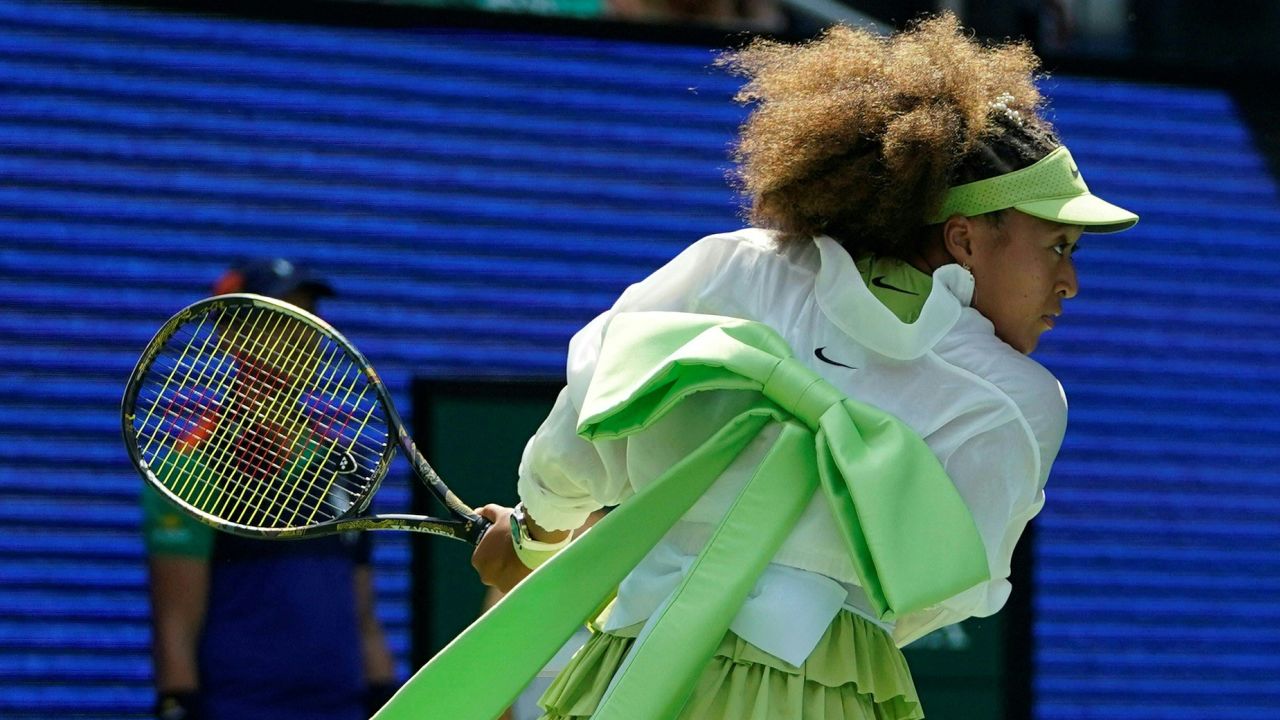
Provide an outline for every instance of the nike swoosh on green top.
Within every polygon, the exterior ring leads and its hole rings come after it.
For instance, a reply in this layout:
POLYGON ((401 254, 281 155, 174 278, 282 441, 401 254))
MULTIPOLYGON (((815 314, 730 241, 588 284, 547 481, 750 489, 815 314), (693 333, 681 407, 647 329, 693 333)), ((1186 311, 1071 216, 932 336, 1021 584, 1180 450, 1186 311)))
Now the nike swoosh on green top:
POLYGON ((877 276, 872 279, 872 284, 881 288, 895 291, 900 293, 912 295, 919 295, 919 293, 907 290, 888 284, 885 280, 885 276, 877 276))

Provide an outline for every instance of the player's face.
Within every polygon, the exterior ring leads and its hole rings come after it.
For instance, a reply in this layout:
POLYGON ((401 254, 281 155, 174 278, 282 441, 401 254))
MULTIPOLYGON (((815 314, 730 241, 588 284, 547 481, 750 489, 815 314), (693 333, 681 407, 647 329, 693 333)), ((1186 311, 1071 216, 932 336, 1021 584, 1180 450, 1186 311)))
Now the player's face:
POLYGON ((974 276, 975 287, 972 305, 993 323, 997 337, 1022 353, 1030 353, 1036 348, 1042 334, 1053 328, 1057 317, 1062 313, 1064 302, 1077 294, 1078 284, 1072 256, 1083 228, 1039 219, 1016 210, 1009 210, 1002 214, 999 223, 979 218, 973 225, 972 254, 966 258, 974 276))

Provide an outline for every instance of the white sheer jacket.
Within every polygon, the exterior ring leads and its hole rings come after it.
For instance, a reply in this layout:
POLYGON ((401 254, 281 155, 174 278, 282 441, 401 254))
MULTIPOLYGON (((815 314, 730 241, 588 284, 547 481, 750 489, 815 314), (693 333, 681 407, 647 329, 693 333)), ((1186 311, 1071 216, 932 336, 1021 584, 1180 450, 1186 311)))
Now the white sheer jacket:
MULTIPOLYGON (((530 513, 546 529, 576 529, 593 510, 621 503, 711 434, 717 416, 733 413, 734 393, 711 393, 631 439, 590 443, 576 436, 577 413, 592 376, 604 329, 615 313, 651 310, 678 311, 732 316, 763 322, 781 333, 801 361, 850 397, 890 412, 916 431, 937 455, 971 511, 985 545, 992 579, 936 605, 887 623, 874 618, 820 491, 812 501, 731 626, 740 637, 795 665, 804 660, 841 607, 876 622, 902 646, 942 626, 998 611, 1010 596, 1010 561, 1017 538, 1043 505, 1045 483, 1065 431, 1066 403, 1060 384, 1046 369, 996 338, 992 324, 970 306, 973 275, 954 264, 935 271, 933 288, 916 323, 903 324, 870 293, 850 256, 830 238, 820 237, 807 246, 779 251, 768 232, 750 229, 703 238, 646 279, 630 287, 612 307, 578 332, 570 342, 566 385, 551 413, 526 446, 519 471, 519 495, 530 513)), ((623 583, 605 630, 633 633, 668 597, 773 438, 766 433, 733 464, 623 583)))

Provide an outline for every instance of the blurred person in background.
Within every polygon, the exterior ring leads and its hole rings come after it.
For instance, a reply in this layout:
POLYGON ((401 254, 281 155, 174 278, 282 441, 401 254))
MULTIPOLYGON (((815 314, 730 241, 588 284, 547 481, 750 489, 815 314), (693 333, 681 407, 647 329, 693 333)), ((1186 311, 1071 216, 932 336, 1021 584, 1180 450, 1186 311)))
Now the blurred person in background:
POLYGON ((1015 15, 1019 32, 1031 45, 1040 51, 1059 52, 1068 47, 1076 32, 1075 21, 1072 4, 1064 0, 1019 0, 1015 15))
POLYGON ((778 32, 786 29, 787 19, 777 0, 432 0, 426 4, 492 11, 585 18, 605 18, 625 21, 674 25, 688 23, 718 27, 726 29, 764 32, 778 32))
MULTIPOLYGON (((383 704, 397 688, 394 663, 375 611, 370 535, 366 533, 349 533, 296 543, 249 539, 218 532, 188 517, 147 485, 142 495, 144 538, 148 556, 153 625, 153 656, 156 694, 155 717, 164 720, 362 720, 383 704)), ((314 313, 319 298, 335 294, 329 284, 300 266, 280 258, 244 263, 227 271, 215 284, 213 293, 247 292, 278 298, 314 313)))
POLYGON ((752 31, 775 32, 785 29, 787 20, 776 0, 605 0, 606 15, 620 19, 643 22, 670 23, 689 22, 752 31))

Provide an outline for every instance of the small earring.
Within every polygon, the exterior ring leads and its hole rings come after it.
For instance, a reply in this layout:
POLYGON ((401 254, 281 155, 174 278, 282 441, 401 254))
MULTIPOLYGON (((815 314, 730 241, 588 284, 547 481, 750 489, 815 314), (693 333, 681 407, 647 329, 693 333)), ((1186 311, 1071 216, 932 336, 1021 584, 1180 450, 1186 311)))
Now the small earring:
POLYGON ((966 271, 972 272, 971 271, 971 267, 966 263, 962 263, 962 268, 966 271))

